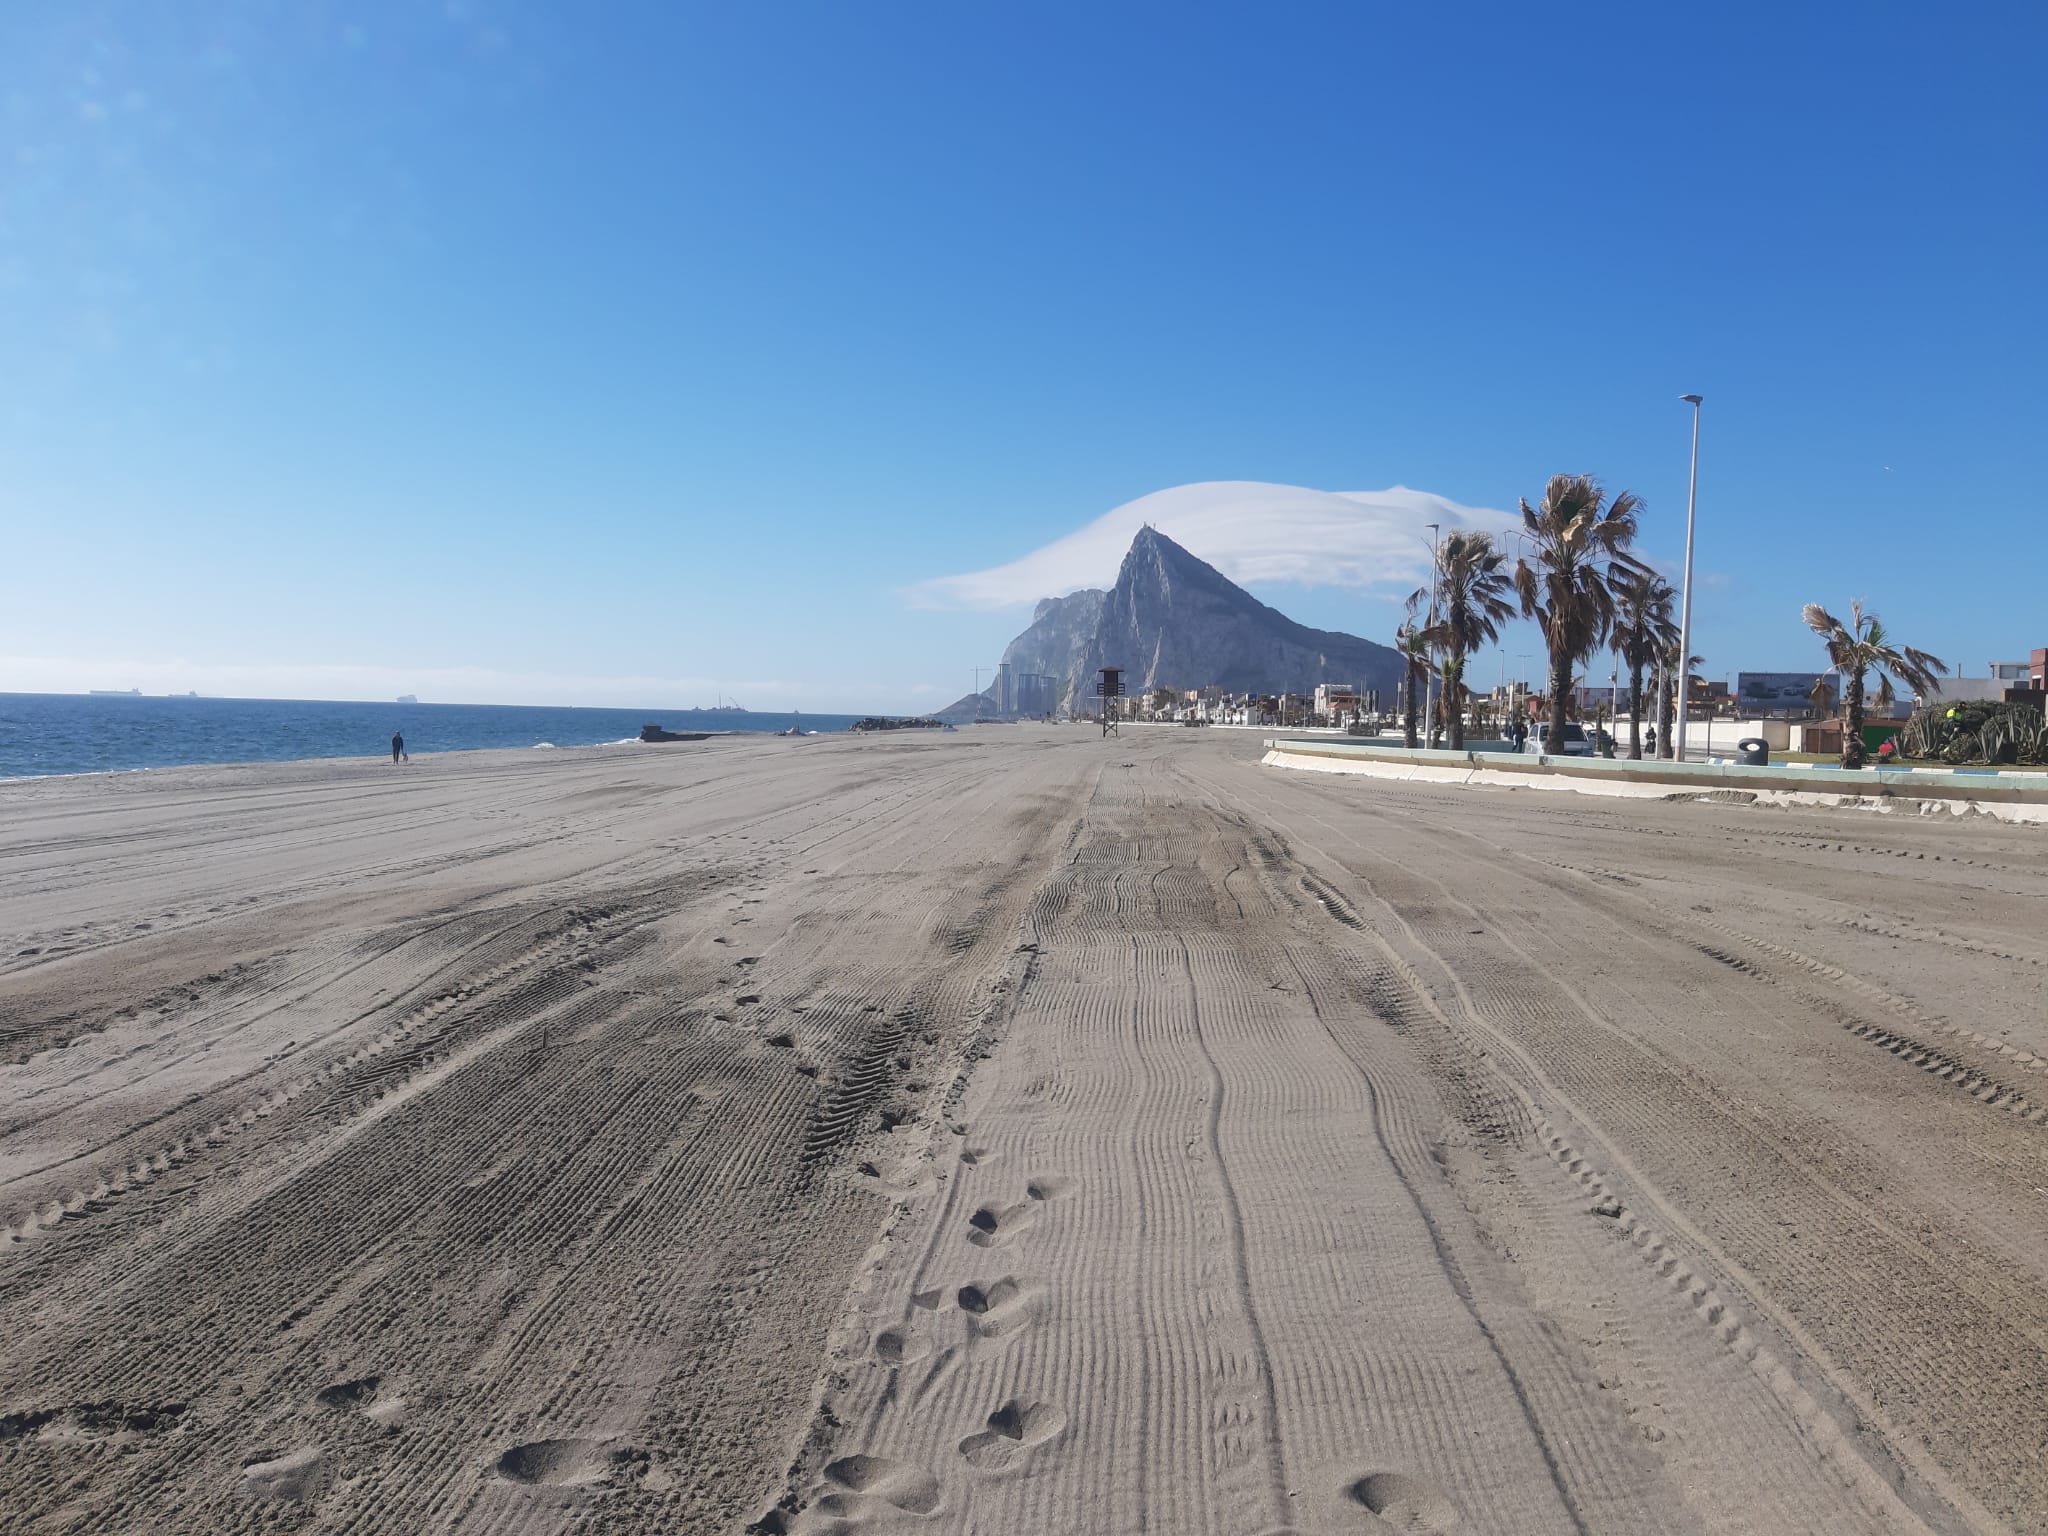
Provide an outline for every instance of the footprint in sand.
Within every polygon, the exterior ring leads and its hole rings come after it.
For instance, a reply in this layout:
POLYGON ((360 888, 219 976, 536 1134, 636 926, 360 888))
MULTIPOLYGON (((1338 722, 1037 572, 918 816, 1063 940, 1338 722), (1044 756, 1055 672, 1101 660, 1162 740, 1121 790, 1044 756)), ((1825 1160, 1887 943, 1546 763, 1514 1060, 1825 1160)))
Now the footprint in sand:
MULTIPOLYGON (((983 1205, 969 1219, 970 1232, 967 1241, 976 1246, 986 1248, 1001 1247, 1034 1224, 1038 1216, 1037 1206, 1065 1192, 1067 1181, 1051 1174, 1032 1177, 1026 1184, 1024 1201, 1005 1206, 992 1203, 983 1205)), ((962 1162, 971 1162, 994 1155, 983 1151, 977 1154, 962 1153, 962 1162)))
POLYGON ((960 1441, 959 1454, 978 1470, 993 1471, 1007 1467, 1032 1448, 1054 1438, 1067 1426, 1066 1411, 1050 1403, 1012 1398, 988 1417, 986 1429, 960 1441))
POLYGON ((1008 1206, 983 1205, 968 1218, 969 1228, 968 1241, 977 1247, 994 1248, 1004 1246, 1035 1223, 1037 1216, 1037 1203, 1028 1200, 1008 1206))
POLYGON ((1418 1536, 1437 1536, 1454 1531, 1460 1518, 1456 1507, 1440 1489, 1427 1480, 1404 1473, 1388 1471, 1370 1474, 1352 1483, 1347 1491, 1351 1499, 1395 1529, 1418 1536))
POLYGON ((921 1517, 938 1512, 943 1498, 938 1480, 919 1466, 887 1457, 862 1454, 845 1457, 831 1463, 824 1469, 825 1489, 813 1507, 821 1513, 843 1519, 856 1520, 878 1516, 890 1509, 921 1517))
POLYGON ((266 1451, 258 1453, 242 1467, 243 1491, 253 1497, 296 1503, 310 1502, 319 1492, 323 1468, 323 1458, 318 1448, 306 1447, 281 1455, 266 1451))
POLYGON ((1039 1289, 1009 1275, 993 1281, 969 1284, 960 1288, 956 1298, 961 1310, 968 1316, 970 1333, 977 1339, 996 1339, 1011 1336, 1029 1324, 1035 1311, 1039 1289))
POLYGON ((930 1346, 924 1339, 904 1328, 889 1328, 876 1333, 873 1343, 874 1354, 878 1360, 891 1365, 907 1365, 922 1360, 929 1354, 930 1346))
POLYGON ((569 1437, 524 1443, 508 1449, 496 1460, 494 1471, 503 1481, 530 1486, 579 1486, 610 1481, 618 1474, 628 1474, 647 1462, 647 1453, 603 1439, 586 1437, 569 1437))
POLYGON ((374 1401, 379 1391, 381 1378, 374 1374, 333 1384, 321 1390, 316 1396, 316 1401, 320 1406, 332 1409, 341 1409, 363 1407, 374 1401))
POLYGON ((407 1405, 405 1397, 385 1389, 378 1375, 370 1375, 337 1383, 321 1390, 315 1400, 319 1406, 336 1411, 354 1410, 383 1427, 395 1430, 405 1417, 407 1405))

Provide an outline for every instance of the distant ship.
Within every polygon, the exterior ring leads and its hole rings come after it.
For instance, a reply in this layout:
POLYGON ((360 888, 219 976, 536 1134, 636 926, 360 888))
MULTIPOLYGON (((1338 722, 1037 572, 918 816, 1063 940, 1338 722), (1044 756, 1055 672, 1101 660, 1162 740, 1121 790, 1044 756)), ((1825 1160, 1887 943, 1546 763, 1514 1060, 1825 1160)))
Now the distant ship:
POLYGON ((142 692, 138 687, 126 690, 96 689, 88 690, 89 696, 101 696, 140 697, 142 692))
POLYGON ((417 696, 410 694, 398 696, 396 702, 403 704, 414 704, 418 703, 417 696))

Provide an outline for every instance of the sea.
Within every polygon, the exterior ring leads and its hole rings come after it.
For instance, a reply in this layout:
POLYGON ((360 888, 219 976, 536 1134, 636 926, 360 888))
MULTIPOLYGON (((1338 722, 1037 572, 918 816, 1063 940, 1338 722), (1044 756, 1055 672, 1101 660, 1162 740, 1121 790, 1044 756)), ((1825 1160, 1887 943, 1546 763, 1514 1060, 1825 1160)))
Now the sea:
POLYGON ((643 724, 654 723, 674 731, 777 732, 793 726, 823 732, 845 731, 860 716, 767 713, 738 709, 664 710, 107 695, 0 693, 0 778, 124 771, 184 765, 264 762, 351 756, 388 757, 392 732, 401 732, 411 755, 484 748, 548 749, 636 740, 643 724))

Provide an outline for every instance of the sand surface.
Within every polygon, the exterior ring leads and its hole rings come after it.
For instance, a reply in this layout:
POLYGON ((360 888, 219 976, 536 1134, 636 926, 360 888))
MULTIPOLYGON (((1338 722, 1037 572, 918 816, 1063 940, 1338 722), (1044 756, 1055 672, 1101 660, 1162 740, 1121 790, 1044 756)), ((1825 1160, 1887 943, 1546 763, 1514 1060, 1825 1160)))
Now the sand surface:
POLYGON ((820 738, 198 770, 0 785, 0 1527, 11 1532, 560 1532, 1277 1533, 2024 1532, 2048 1527, 2048 832, 1994 824, 1442 789, 1260 769, 1255 735, 1014 727, 938 737, 820 738))

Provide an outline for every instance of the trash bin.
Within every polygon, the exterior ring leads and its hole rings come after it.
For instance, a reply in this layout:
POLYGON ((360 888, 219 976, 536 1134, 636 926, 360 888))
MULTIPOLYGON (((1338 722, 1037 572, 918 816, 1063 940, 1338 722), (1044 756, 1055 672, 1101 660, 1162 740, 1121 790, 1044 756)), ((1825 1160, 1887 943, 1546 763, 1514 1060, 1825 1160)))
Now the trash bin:
POLYGON ((1744 738, 1737 743, 1738 760, 1743 766, 1769 766, 1769 744, 1764 738, 1744 738))

